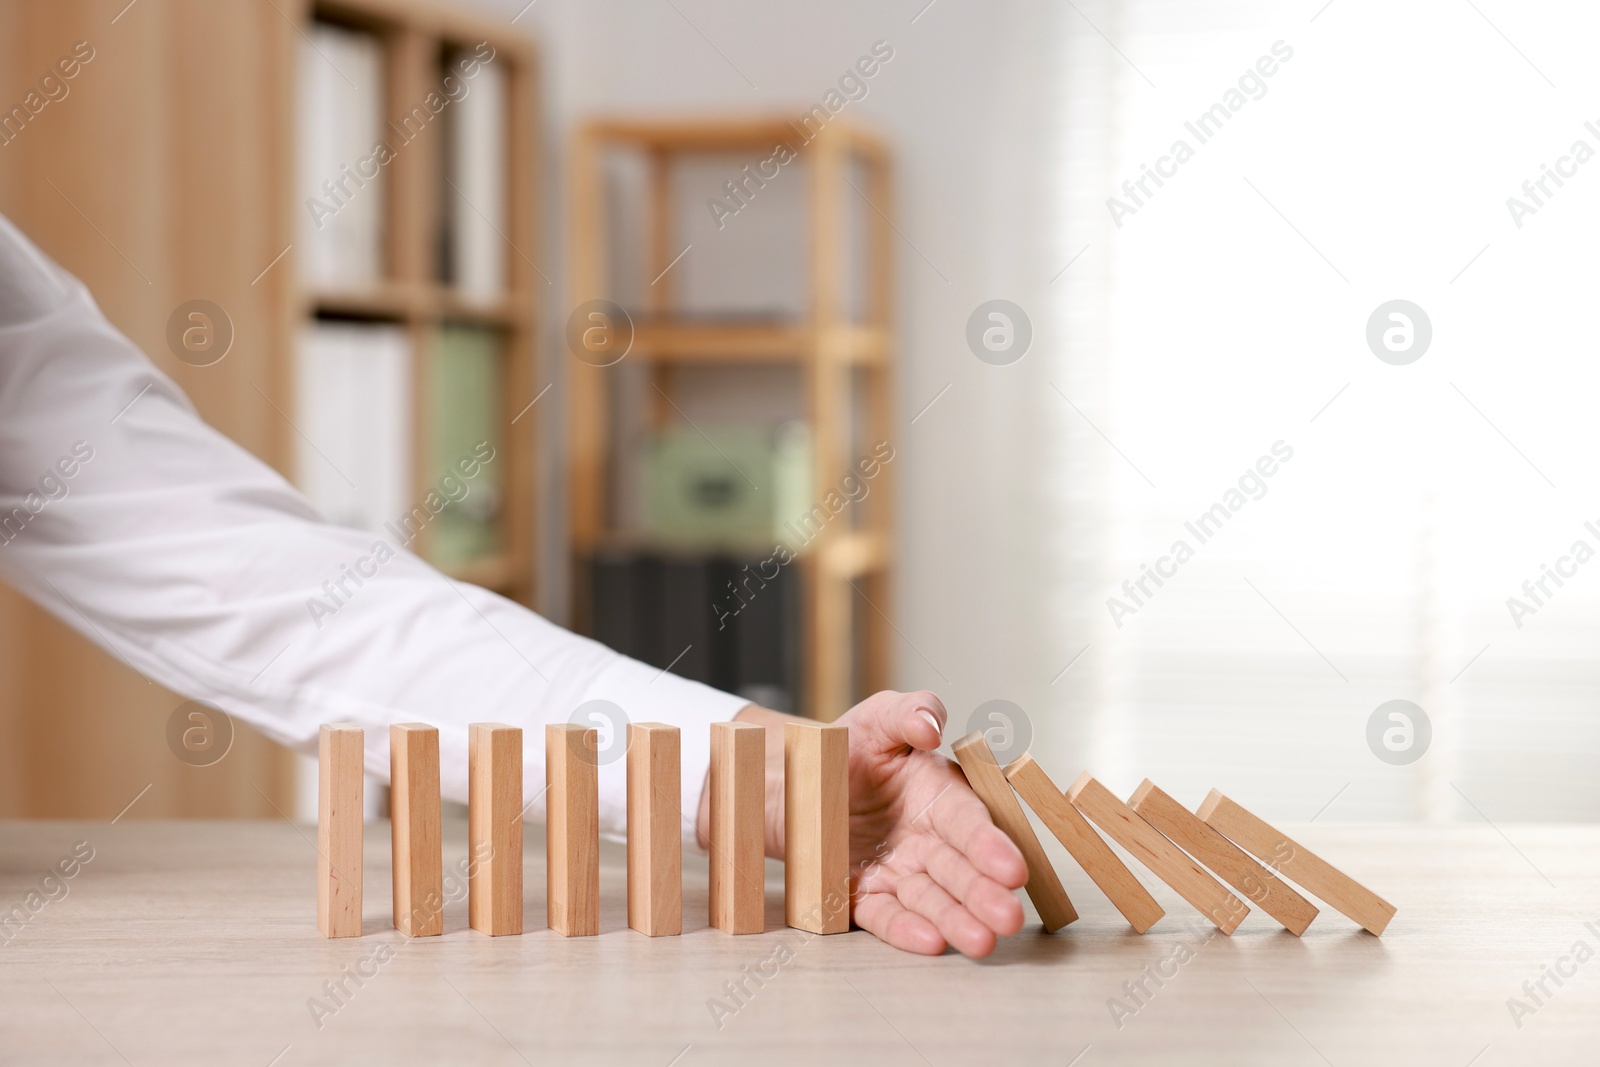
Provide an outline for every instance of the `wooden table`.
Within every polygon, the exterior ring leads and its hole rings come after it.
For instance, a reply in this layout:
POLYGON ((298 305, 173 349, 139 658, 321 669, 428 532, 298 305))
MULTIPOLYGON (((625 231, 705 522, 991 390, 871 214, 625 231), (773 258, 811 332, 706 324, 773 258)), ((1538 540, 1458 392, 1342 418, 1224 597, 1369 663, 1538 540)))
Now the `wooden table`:
MULTIPOLYGON (((1580 940, 1600 952, 1600 828, 1449 826, 1283 827, 1376 889, 1400 909, 1384 938, 1373 938, 1327 908, 1300 940, 1254 912, 1233 937, 1215 936, 1179 898, 1152 883, 1168 915, 1144 938, 1134 934, 1053 841, 1051 854, 1083 918, 1053 937, 1032 926, 984 961, 906 956, 859 932, 816 939, 782 927, 782 869, 768 869, 767 933, 737 938, 706 928, 706 863, 685 857, 685 935, 652 940, 625 928, 623 850, 604 849, 601 936, 566 940, 544 928, 543 840, 528 828, 525 936, 492 939, 467 929, 464 900, 447 908, 444 937, 406 942, 391 928, 388 825, 368 826, 364 936, 326 941, 314 929, 314 829, 264 822, 139 822, 103 823, 0 823, 0 909, 25 903, 48 869, 85 841, 94 858, 32 901, 39 909, 0 946, 0 1062, 65 1064, 614 1064, 1028 1064, 1435 1064, 1447 1067, 1600 1062, 1600 958, 1561 966, 1576 973, 1517 1028, 1506 1002, 1580 940), (1109 1006, 1148 966, 1172 975, 1118 1025, 1109 1006), (307 1004, 356 966, 372 975, 319 1024, 307 1004), (763 969, 770 976, 738 1006, 724 986, 763 969)), ((466 855, 464 826, 446 830, 446 865, 466 855)))

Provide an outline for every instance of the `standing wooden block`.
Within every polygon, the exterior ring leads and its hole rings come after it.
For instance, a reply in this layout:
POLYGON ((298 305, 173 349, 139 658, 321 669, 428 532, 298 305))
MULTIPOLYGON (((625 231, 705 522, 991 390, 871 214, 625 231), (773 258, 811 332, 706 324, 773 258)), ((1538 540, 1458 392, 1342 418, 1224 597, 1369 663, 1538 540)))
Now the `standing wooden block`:
POLYGON ((1396 912, 1396 908, 1313 853, 1213 789, 1197 810, 1198 817, 1222 834, 1375 935, 1381 935, 1396 912))
POLYGON ((523 883, 522 800, 523 762, 521 728, 499 723, 469 724, 469 839, 475 866, 469 871, 469 921, 472 928, 493 936, 523 933, 523 883))
POLYGON ((849 854, 848 726, 790 722, 785 724, 785 915, 788 926, 820 934, 847 932, 850 923, 848 874, 849 854))
POLYGON ((547 914, 549 927, 564 936, 591 936, 599 933, 598 804, 598 731, 573 724, 548 724, 546 728, 547 812, 547 914))
POLYGON ((682 931, 682 845, 680 728, 660 723, 629 723, 627 729, 627 893, 629 926, 649 936, 679 935, 682 931))
POLYGON ((764 884, 765 762, 766 728, 751 723, 723 722, 710 725, 710 883, 709 924, 733 935, 764 932, 765 888, 764 884))
POLYGON ((1318 909, 1218 832, 1153 784, 1146 778, 1128 800, 1128 806, 1185 851, 1297 936, 1301 935, 1318 913, 1318 909))
POLYGON ((360 937, 362 922, 363 825, 364 807, 363 728, 350 724, 322 724, 319 733, 319 797, 317 911, 318 930, 326 937, 360 937))
POLYGON ((442 935, 443 896, 439 732, 435 727, 417 722, 390 726, 393 895, 394 927, 410 937, 442 935))
POLYGON ((1102 890, 1138 933, 1143 934, 1165 914, 1163 909, 1095 831, 1030 755, 1025 754, 1005 767, 1005 775, 1017 792, 1102 890))
POLYGON ((1047 932, 1053 932, 1076 920, 1078 916, 982 733, 974 731, 952 745, 952 751, 973 790, 986 806, 996 826, 1009 836, 1022 852, 1028 868, 1027 892, 1037 911, 1047 932))
POLYGON ((1067 796, 1079 810, 1212 921, 1223 933, 1231 934, 1248 913, 1248 907, 1208 874, 1189 857, 1085 771, 1068 791, 1067 796))

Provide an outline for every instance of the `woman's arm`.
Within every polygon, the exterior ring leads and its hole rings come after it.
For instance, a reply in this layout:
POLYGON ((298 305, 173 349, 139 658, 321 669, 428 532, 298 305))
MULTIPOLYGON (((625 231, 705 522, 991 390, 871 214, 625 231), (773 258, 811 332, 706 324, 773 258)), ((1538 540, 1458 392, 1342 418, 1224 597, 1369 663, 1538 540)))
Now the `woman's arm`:
MULTIPOLYGON (((543 724, 563 721, 588 700, 608 699, 633 719, 665 721, 682 727, 683 811, 694 815, 709 762, 709 723, 731 719, 748 702, 628 659, 481 588, 452 581, 409 552, 393 531, 377 535, 329 524, 281 476, 200 419, 182 392, 102 316, 81 284, 49 261, 6 220, 0 223, 0 576, 153 682, 220 708, 297 750, 313 753, 320 723, 347 720, 366 727, 366 767, 374 776, 388 777, 388 724, 420 720, 440 726, 442 787, 450 799, 466 800, 466 725, 479 720, 523 726, 529 818, 543 819, 543 724)), ((625 766, 619 758, 600 766, 602 830, 620 834, 625 826, 625 766)), ((683 820, 685 840, 694 841, 691 818, 683 820)))
MULTIPOLYGON (((589 700, 610 700, 633 721, 661 721, 681 727, 684 839, 705 847, 710 723, 736 718, 767 726, 767 853, 783 856, 783 724, 788 717, 616 654, 484 589, 454 582, 385 536, 330 525, 278 474, 200 419, 181 391, 102 316, 85 290, 0 217, 0 576, 152 681, 221 708, 296 750, 314 751, 320 723, 346 720, 366 727, 366 769, 388 776, 388 724, 421 720, 440 726, 441 788, 453 800, 467 797, 467 723, 499 720, 524 727, 524 791, 532 817, 543 818, 543 725, 563 721, 589 700)), ((935 753, 947 713, 932 693, 879 693, 840 718, 850 729, 852 916, 862 926, 895 946, 929 954, 950 946, 981 956, 1023 922, 1014 890, 1027 878, 1020 852, 994 825, 954 764, 935 753)), ((626 827, 625 760, 614 759, 599 767, 601 829, 619 835, 626 827)))

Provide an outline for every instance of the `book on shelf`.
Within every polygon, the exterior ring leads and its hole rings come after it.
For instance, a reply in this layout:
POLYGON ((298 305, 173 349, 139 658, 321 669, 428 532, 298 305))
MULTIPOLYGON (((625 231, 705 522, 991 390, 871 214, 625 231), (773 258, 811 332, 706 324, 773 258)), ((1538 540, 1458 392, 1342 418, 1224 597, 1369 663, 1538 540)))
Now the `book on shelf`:
POLYGON ((732 632, 736 663, 733 672, 733 691, 753 702, 777 711, 797 711, 796 686, 799 675, 800 627, 799 581, 791 563, 769 580, 762 580, 762 573, 772 574, 772 564, 759 561, 730 568, 722 590, 721 610, 730 611, 720 620, 732 632), (735 589, 729 590, 726 583, 731 581, 735 589))
POLYGON ((508 213, 508 82, 505 69, 492 61, 482 65, 475 76, 466 82, 467 90, 446 112, 446 181, 441 188, 443 236, 441 251, 443 279, 468 300, 487 304, 503 297, 506 289, 508 213))
POLYGON ((494 555, 504 547, 501 519, 504 501, 506 459, 499 427, 502 404, 500 333, 492 329, 448 323, 437 329, 431 366, 430 402, 432 406, 429 483, 443 486, 451 502, 435 520, 429 554, 435 564, 447 567, 494 555))
POLYGON ((319 288, 344 290, 374 285, 382 275, 383 170, 373 152, 383 135, 384 61, 382 41, 374 34, 315 20, 300 45, 297 112, 298 150, 297 209, 301 270, 308 283, 319 288))
POLYGON ((800 633, 799 577, 792 566, 778 568, 769 560, 736 555, 665 553, 617 549, 601 552, 591 560, 589 578, 593 617, 591 631, 598 641, 625 655, 781 711, 798 707, 797 695, 800 633))
POLYGON ((410 509, 413 486, 411 476, 411 350, 405 329, 393 325, 317 320, 304 326, 296 352, 295 395, 295 480, 314 506, 331 522, 375 532, 410 509))

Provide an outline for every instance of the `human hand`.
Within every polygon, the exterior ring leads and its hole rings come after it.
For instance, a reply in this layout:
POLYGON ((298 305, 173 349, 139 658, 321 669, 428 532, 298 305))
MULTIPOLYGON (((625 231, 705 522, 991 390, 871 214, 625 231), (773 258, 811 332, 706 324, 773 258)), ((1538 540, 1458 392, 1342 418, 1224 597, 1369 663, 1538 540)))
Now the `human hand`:
MULTIPOLYGON (((884 691, 867 698, 836 721, 849 727, 851 917, 855 924, 897 948, 921 954, 937 955, 950 945, 968 956, 981 957, 993 952, 997 937, 1018 933, 1024 913, 1014 891, 1025 883, 1028 869, 1018 848, 997 828, 956 764, 934 751, 939 745, 948 712, 933 693, 884 691)), ((766 853, 773 858, 784 857, 784 726, 791 716, 750 705, 735 718, 767 727, 766 853)), ((702 840, 709 839, 709 805, 703 801, 700 822, 702 840)))
POLYGON ((853 921, 889 944, 915 953, 938 954, 948 945, 972 958, 992 953, 998 937, 1016 934, 1023 925, 1023 909, 1014 891, 1027 881, 1027 867, 1019 849, 994 823, 956 764, 936 752, 948 713, 932 692, 898 693, 885 690, 863 701, 837 720, 850 728, 850 821, 853 921))

